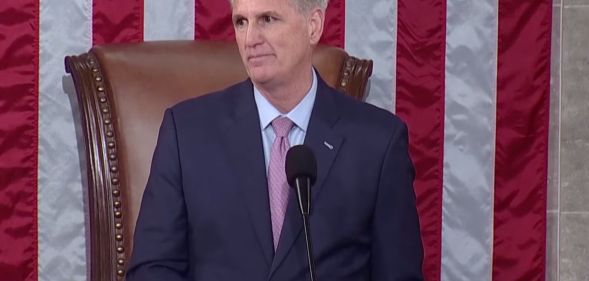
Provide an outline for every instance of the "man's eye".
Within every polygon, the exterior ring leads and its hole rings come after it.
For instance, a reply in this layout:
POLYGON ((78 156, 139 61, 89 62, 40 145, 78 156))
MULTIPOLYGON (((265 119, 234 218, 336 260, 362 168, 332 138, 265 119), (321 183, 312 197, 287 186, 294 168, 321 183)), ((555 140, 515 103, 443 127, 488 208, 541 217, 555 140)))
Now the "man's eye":
POLYGON ((263 16, 262 19, 265 23, 269 23, 275 20, 274 19, 272 16, 263 16))
POLYGON ((246 23, 245 19, 237 19, 236 21, 235 19, 234 25, 237 27, 241 27, 245 25, 246 23))

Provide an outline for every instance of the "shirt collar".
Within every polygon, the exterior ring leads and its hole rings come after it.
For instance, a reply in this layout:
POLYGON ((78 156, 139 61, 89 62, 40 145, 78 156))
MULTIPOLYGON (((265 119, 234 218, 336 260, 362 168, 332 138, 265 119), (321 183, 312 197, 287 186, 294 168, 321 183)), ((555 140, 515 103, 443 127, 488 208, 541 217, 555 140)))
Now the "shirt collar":
MULTIPOLYGON (((290 119, 297 127, 306 132, 310 118, 317 91, 317 78, 314 68, 312 72, 313 75, 311 87, 305 96, 291 111, 284 115, 290 119)), ((261 128, 263 130, 276 118, 283 115, 268 101, 255 86, 253 86, 254 92, 254 96, 259 115, 261 128)))

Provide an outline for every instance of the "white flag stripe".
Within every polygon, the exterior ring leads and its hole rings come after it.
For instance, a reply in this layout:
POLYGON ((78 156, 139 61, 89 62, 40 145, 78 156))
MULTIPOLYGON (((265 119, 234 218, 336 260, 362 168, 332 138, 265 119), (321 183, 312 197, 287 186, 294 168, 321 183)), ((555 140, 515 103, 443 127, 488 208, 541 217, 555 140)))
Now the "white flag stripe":
POLYGON ((494 164, 495 140, 494 134, 495 116, 497 49, 497 1, 487 0, 472 2, 457 0, 447 0, 445 83, 445 118, 442 225, 442 255, 441 280, 491 280, 492 265, 494 164))
POLYGON ((166 1, 156 0, 144 0, 144 41, 159 40, 171 40, 186 39, 190 40, 194 39, 195 17, 195 0, 170 0, 166 1))
POLYGON ((374 64, 372 77, 370 78, 369 93, 366 101, 370 103, 390 111, 394 111, 395 101, 394 95, 395 89, 396 42, 397 0, 365 0, 361 1, 353 0, 346 0, 345 5, 345 49, 351 55, 362 58, 369 58, 373 60, 374 64))
POLYGON ((85 167, 84 160, 78 156, 78 144, 83 144, 77 141, 70 102, 70 98, 74 99, 71 78, 65 74, 63 56, 85 52, 91 47, 92 0, 51 1, 40 0, 40 48, 39 101, 39 154, 38 177, 38 235, 39 239, 38 280, 42 281, 59 280, 86 280, 86 250, 83 189, 80 167, 85 167))

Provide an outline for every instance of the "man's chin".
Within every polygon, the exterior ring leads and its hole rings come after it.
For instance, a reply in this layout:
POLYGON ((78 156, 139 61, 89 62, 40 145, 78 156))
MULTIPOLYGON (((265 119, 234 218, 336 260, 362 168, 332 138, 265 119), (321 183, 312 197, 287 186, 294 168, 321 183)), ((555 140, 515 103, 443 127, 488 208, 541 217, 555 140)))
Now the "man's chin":
POLYGON ((249 76, 253 83, 254 82, 256 84, 261 85, 269 83, 272 79, 272 76, 267 73, 252 72, 249 76))

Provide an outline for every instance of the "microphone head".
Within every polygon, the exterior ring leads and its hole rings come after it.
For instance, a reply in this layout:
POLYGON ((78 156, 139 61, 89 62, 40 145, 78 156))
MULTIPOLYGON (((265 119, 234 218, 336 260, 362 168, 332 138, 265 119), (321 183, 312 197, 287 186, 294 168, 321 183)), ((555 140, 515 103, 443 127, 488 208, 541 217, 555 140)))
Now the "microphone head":
POLYGON ((294 186, 295 179, 301 177, 308 177, 312 186, 315 182, 317 177, 317 167, 316 160, 314 154, 310 148, 304 145, 297 145, 291 147, 288 151, 286 156, 286 160, 285 164, 287 180, 290 186, 294 186))

